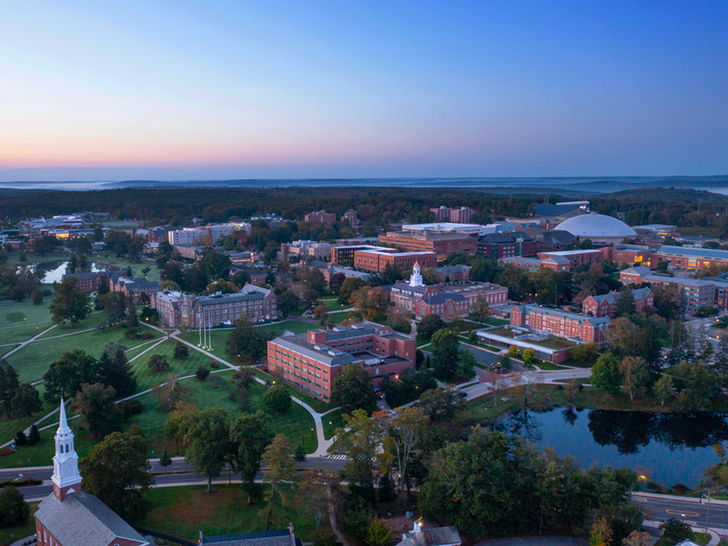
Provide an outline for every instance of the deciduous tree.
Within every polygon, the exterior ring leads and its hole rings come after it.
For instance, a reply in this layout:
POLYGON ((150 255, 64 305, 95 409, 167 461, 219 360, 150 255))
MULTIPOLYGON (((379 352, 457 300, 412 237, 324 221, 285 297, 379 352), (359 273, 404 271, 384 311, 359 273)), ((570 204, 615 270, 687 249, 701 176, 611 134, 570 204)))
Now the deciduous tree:
POLYGON ((53 322, 58 323, 68 320, 73 325, 86 318, 90 311, 88 296, 77 288, 77 278, 73 277, 65 277, 62 282, 56 285, 56 293, 54 298, 50 305, 49 309, 52 315, 53 322))
POLYGON ((362 368, 354 363, 348 363, 339 373, 334 379, 331 388, 331 403, 335 406, 341 406, 344 413, 350 413, 355 410, 360 409, 371 411, 376 408, 377 400, 370 375, 362 368))
POLYGON ((270 429, 270 423, 268 418, 261 410, 253 414, 240 413, 233 420, 230 427, 230 433, 233 446, 232 453, 235 468, 241 475, 241 486, 248 495, 248 504, 252 504, 252 496, 254 489, 256 476, 260 470, 261 460, 266 449, 273 439, 273 435, 270 429))
POLYGON ((209 407, 199 412, 194 423, 188 428, 185 440, 188 446, 185 455, 186 460, 197 473, 204 474, 208 479, 207 493, 212 492, 212 479, 218 477, 224 468, 225 462, 232 450, 229 426, 230 421, 229 416, 225 411, 219 408, 209 407))

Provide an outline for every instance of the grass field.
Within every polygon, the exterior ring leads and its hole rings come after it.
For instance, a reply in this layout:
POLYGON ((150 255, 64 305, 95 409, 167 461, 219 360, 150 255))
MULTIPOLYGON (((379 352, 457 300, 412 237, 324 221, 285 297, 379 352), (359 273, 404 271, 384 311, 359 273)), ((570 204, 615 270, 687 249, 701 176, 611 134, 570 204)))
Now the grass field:
MULTIPOLYGON (((54 410, 57 406, 57 404, 43 401, 43 407, 41 411, 33 415, 31 419, 19 418, 14 418, 8 419, 4 417, 0 420, 0 444, 3 444, 13 439, 18 431, 23 430, 31 425, 36 420, 54 410)), ((41 400, 43 400, 42 393, 41 391, 41 400)))
MULTIPOLYGON (((330 405, 322 401, 312 397, 307 394, 284 382, 280 381, 289 391, 291 395, 299 399, 314 409, 316 412, 323 413, 331 409, 330 405)), ((255 368, 254 371, 255 375, 265 381, 269 382, 276 381, 276 378, 255 368)))
POLYGON ((344 424, 343 414, 343 410, 337 410, 323 417, 322 417, 324 433, 324 437, 328 440, 334 435, 336 429, 343 428, 344 424))
MULTIPOLYGON (((242 491, 239 485, 215 485, 212 494, 206 493, 204 486, 151 489, 148 496, 155 508, 144 521, 138 525, 143 528, 167 534, 192 541, 198 540, 200 530, 207 536, 240 532, 260 531, 265 529, 265 516, 269 491, 269 486, 263 486, 263 495, 259 501, 251 505, 247 505, 247 497, 242 491)), ((305 541, 311 540, 314 529, 314 519, 306 514, 294 500, 293 489, 283 486, 282 493, 284 497, 283 507, 278 502, 272 513, 271 529, 282 529, 293 523, 296 536, 305 541)), ((324 525, 328 526, 328 521, 326 517, 324 525)))
MULTIPOLYGON (((128 430, 134 422, 141 426, 150 442, 150 448, 158 458, 166 448, 170 456, 177 454, 174 442, 164 436, 164 426, 169 417, 169 413, 160 408, 155 393, 148 393, 139 397, 144 411, 125 424, 123 429, 128 430)), ((307 411, 298 404, 293 403, 289 411, 282 415, 271 415, 271 428, 275 434, 286 434, 295 448, 300 442, 307 454, 317 449, 317 442, 314 420, 307 411)), ((206 382, 201 382, 195 378, 186 379, 181 383, 192 388, 192 394, 189 400, 200 408, 211 407, 219 407, 233 415, 239 412, 236 402, 228 400, 230 385, 229 381, 232 371, 224 371, 211 375, 206 382)), ((0 458, 0 468, 51 465, 54 452, 53 437, 56 426, 41 432, 41 442, 33 446, 22 446, 16 453, 0 458)), ((87 455, 97 440, 89 440, 85 431, 79 430, 78 419, 71 419, 69 423, 75 434, 75 445, 77 453, 82 457, 87 455)), ((254 412, 260 409, 267 413, 262 398, 266 387, 255 383, 250 388, 250 411, 254 412)), ((50 419, 43 424, 57 424, 57 420, 50 419)), ((54 408, 56 404, 46 404, 48 412, 54 408)))
POLYGON ((321 328, 320 324, 289 320, 285 321, 258 327, 257 330, 264 332, 272 332, 277 336, 282 334, 286 330, 296 333, 303 333, 313 329, 321 328))
MULTIPOLYGON (((97 358, 101 356, 106 345, 111 342, 117 343, 131 348, 145 341, 125 338, 125 329, 106 329, 106 332, 94 331, 54 338, 45 338, 27 345, 5 359, 16 368, 21 382, 33 382, 41 379, 52 363, 58 359, 63 352, 75 349, 81 349, 97 358)), ((84 329, 82 324, 76 328, 84 329)), ((158 336, 157 332, 148 330, 158 336)))
POLYGON ((0 302, 0 345, 25 341, 36 335, 52 325, 49 309, 51 298, 47 296, 41 305, 33 305, 29 298, 22 302, 6 301, 0 302))
POLYGON ((340 311, 345 308, 352 307, 349 305, 343 306, 338 303, 338 298, 334 297, 335 298, 330 298, 320 299, 320 304, 325 305, 329 313, 337 311, 340 311))

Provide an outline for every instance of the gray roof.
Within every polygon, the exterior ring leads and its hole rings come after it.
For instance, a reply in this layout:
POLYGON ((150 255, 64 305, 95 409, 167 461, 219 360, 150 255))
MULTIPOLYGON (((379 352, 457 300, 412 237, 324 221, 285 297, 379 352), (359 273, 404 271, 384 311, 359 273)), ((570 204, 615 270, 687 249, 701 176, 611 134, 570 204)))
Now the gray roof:
POLYGON ((464 301, 467 299, 461 294, 439 294, 424 298, 423 299, 424 302, 431 305, 443 304, 451 300, 456 302, 460 301, 464 301))
POLYGON ((563 256, 548 256, 541 261, 546 262, 561 264, 569 264, 571 263, 569 259, 563 256))
POLYGON ((437 527, 435 528, 424 528, 419 532, 412 531, 403 536, 403 540, 396 546, 442 546, 454 544, 461 544, 461 539, 458 531, 456 527, 437 527))
POLYGON ((636 274, 641 276, 648 275, 652 272, 648 267, 642 266, 635 266, 626 269, 620 272, 621 273, 632 274, 636 274))
POLYGON ((40 503, 38 510, 35 514, 35 518, 48 530, 58 543, 66 545, 101 546, 108 546, 117 537, 137 541, 143 545, 151 544, 119 516, 95 496, 85 493, 76 493, 68 496, 64 501, 60 501, 53 493, 40 503))
POLYGON ((608 317, 594 317, 566 311, 543 307, 535 304, 527 304, 529 305, 515 306, 527 314, 532 311, 543 314, 560 317, 570 320, 574 320, 580 322, 588 322, 594 326, 607 325, 611 324, 612 320, 608 317))
POLYGON ((547 246, 563 245, 565 246, 570 244, 575 240, 575 236, 566 231, 560 230, 544 230, 533 235, 535 239, 542 242, 547 246))
POLYGON ((203 306, 219 304, 222 299, 227 302, 234 301, 246 301, 250 300, 263 299, 270 294, 270 290, 249 284, 246 284, 239 293, 222 294, 197 298, 195 305, 201 305, 203 306))
POLYGON ((444 266, 435 268, 439 273, 444 274, 459 272, 468 272, 473 268, 466 265, 462 265, 444 266))
POLYGON ((713 259, 728 260, 728 251, 724 250, 699 248, 681 247, 664 245, 654 253, 658 255, 681 256, 709 259, 713 259))
POLYGON ((539 216, 546 216, 550 217, 563 215, 580 209, 580 205, 566 205, 544 204, 539 204, 534 207, 534 213, 539 216))
POLYGON ((490 233, 486 234, 479 238, 479 242, 485 244, 501 244, 514 243, 515 239, 509 234, 503 233, 490 233))
POLYGON ((601 305, 605 300, 609 304, 616 304, 616 298, 614 292, 609 292, 605 294, 591 296, 596 302, 597 304, 601 305))
POLYGON ((690 278, 672 277, 650 274, 652 275, 644 275, 641 280, 648 282, 665 282, 677 284, 683 286, 700 287, 715 286, 714 282, 690 278))
POLYGON ((255 532, 241 533, 203 537, 200 544, 214 544, 218 546, 294 546, 296 540, 293 534, 287 529, 282 530, 261 531, 255 532))

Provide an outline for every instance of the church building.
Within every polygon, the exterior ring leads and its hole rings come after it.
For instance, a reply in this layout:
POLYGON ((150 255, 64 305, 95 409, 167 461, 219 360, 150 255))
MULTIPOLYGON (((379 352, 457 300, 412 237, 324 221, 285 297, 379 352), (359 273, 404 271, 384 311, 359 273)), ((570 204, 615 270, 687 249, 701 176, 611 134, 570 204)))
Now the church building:
POLYGON ((60 422, 55 437, 54 471, 52 477, 53 493, 41 502, 35 515, 37 545, 43 546, 154 546, 152 539, 143 537, 119 516, 95 496, 81 492, 82 479, 78 466, 78 457, 74 447, 74 435, 68 424, 63 400, 61 400, 60 411, 60 422))

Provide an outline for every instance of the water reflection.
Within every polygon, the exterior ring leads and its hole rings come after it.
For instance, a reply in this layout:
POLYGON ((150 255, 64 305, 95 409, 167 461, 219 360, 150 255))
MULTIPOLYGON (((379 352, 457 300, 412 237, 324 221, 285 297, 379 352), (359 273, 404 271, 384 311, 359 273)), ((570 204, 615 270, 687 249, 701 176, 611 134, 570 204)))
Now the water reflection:
POLYGON ((679 482, 688 485, 697 485, 705 469, 718 461, 712 445, 728 442, 728 413, 663 413, 629 412, 564 408, 541 413, 521 410, 500 419, 494 427, 507 433, 521 435, 541 447, 553 448, 561 456, 574 456, 584 468, 594 464, 650 469, 655 480, 668 486, 679 482))
MULTIPOLYGON (((51 284, 55 282, 61 282, 63 276, 66 272, 66 267, 69 261, 63 261, 55 260, 29 264, 22 266, 22 269, 29 269, 35 272, 42 283, 51 284)), ((96 272, 106 270, 107 266, 93 262, 90 264, 91 272, 96 272)))

